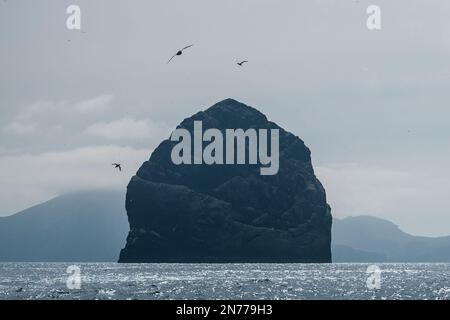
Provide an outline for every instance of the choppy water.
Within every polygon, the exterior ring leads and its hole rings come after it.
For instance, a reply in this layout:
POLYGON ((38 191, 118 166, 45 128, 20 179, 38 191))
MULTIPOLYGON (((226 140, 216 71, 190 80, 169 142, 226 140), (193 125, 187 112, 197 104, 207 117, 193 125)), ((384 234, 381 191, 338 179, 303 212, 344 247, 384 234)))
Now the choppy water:
POLYGON ((81 289, 68 289, 67 284, 68 279, 70 285, 76 284, 67 272, 67 267, 74 264, 64 263, 0 263, 0 299, 450 299, 450 264, 378 264, 381 271, 380 289, 369 289, 367 285, 367 272, 368 264, 128 264, 104 263, 76 264, 81 270, 81 289))

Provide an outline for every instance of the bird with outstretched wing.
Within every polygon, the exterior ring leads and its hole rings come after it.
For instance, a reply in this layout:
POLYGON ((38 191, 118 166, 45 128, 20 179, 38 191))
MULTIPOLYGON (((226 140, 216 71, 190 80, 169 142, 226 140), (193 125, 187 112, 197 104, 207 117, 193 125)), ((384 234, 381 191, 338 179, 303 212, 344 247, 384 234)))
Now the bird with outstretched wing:
POLYGON ((237 65, 242 66, 243 66, 243 64, 248 62, 248 60, 245 60, 241 61, 236 61, 237 65))
POLYGON ((183 51, 193 46, 193 44, 191 45, 189 45, 179 50, 171 57, 167 63, 167 64, 171 62, 174 57, 182 55, 183 51))
POLYGON ((121 164, 115 163, 111 164, 116 168, 120 169, 118 170, 121 171, 122 169, 122 168, 121 164))

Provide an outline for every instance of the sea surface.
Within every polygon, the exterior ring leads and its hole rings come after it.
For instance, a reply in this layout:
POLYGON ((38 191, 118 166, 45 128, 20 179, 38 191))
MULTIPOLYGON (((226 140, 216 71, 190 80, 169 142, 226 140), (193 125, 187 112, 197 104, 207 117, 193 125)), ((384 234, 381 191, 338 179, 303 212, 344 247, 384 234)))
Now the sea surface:
POLYGON ((379 264, 375 266, 368 264, 128 264, 106 263, 0 263, 0 299, 450 299, 450 264, 379 264))

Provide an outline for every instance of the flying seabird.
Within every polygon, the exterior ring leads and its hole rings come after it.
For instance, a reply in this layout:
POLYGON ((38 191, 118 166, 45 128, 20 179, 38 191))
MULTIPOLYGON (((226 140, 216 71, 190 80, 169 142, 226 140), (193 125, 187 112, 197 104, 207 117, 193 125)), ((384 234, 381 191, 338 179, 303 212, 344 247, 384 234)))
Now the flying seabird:
POLYGON ((237 63, 237 65, 242 66, 244 65, 242 64, 249 62, 247 60, 243 60, 243 61, 238 62, 240 61, 235 62, 237 63))
POLYGON ((190 45, 188 46, 187 46, 178 51, 178 52, 171 57, 167 63, 170 63, 171 61, 174 57, 182 55, 183 51, 193 46, 194 45, 190 45))
POLYGON ((116 168, 120 169, 118 170, 121 171, 122 167, 121 168, 121 164, 113 163, 112 165, 116 168))

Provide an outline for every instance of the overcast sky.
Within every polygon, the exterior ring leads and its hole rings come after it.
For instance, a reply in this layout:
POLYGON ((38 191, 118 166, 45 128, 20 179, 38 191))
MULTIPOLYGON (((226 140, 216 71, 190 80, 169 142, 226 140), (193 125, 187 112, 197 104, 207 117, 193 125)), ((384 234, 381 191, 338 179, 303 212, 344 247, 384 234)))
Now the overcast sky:
POLYGON ((448 203, 450 184, 450 1, 444 0, 358 0, 323 0, 319 1, 277 0, 215 0, 51 1, 0 0, 0 215, 8 215, 66 192, 82 189, 105 188, 125 188, 130 178, 160 140, 169 136, 172 129, 184 118, 229 96, 255 107, 281 126, 302 138, 311 150, 316 172, 326 189, 328 199, 335 217, 366 214, 386 218, 400 225, 403 230, 420 235, 450 235, 450 211, 448 203), (66 29, 66 9, 71 3, 80 6, 83 32, 66 29), (371 3, 381 7, 382 30, 370 32, 366 26, 366 9, 371 3), (190 44, 195 45, 170 64, 165 63, 176 50, 190 44), (124 163, 123 173, 114 171, 110 162, 124 163), (235 59, 249 59, 249 63, 240 69, 235 63, 235 59))

